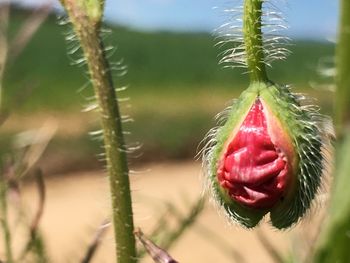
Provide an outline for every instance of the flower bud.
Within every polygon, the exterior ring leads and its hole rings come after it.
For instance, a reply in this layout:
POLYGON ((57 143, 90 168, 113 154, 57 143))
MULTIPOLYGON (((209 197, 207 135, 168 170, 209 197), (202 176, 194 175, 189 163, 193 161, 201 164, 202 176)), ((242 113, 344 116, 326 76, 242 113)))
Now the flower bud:
POLYGON ((286 228, 297 222, 310 206, 320 185, 324 164, 324 157, 322 153, 328 140, 323 131, 321 123, 324 118, 312 107, 300 106, 301 99, 291 93, 287 87, 278 87, 274 84, 254 83, 248 88, 234 104, 228 113, 225 124, 213 133, 209 146, 204 150, 208 180, 208 186, 219 206, 224 208, 226 214, 233 222, 238 222, 247 227, 254 227, 262 219, 265 214, 270 213, 271 223, 278 228, 286 228))

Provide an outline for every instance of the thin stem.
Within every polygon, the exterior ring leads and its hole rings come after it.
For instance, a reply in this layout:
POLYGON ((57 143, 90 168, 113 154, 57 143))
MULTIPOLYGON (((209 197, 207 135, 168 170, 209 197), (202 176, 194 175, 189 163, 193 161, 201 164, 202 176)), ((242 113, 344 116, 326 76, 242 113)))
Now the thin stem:
POLYGON ((107 159, 107 165, 109 174, 113 220, 115 234, 117 262, 122 263, 129 263, 136 262, 136 253, 132 207, 126 149, 122 129, 121 117, 117 101, 117 97, 113 82, 109 64, 106 58, 103 44, 100 35, 100 26, 102 17, 103 5, 103 1, 92 0, 88 1, 80 0, 63 0, 62 2, 66 9, 82 47, 86 60, 99 107, 104 137, 105 150, 107 159))
POLYGON ((144 235, 140 228, 135 231, 135 234, 138 239, 142 245, 143 245, 147 252, 152 258, 155 263, 178 263, 178 261, 177 261, 170 256, 167 251, 163 249, 158 246, 144 235))
POLYGON ((10 229, 8 221, 8 215, 7 196, 8 186, 6 180, 3 175, 2 177, 1 175, 0 182, 0 204, 1 218, 0 218, 4 241, 6 257, 6 261, 7 263, 11 263, 13 262, 13 258, 11 244, 11 236, 10 229))
POLYGON ((268 79, 264 62, 263 38, 262 29, 262 10, 263 0, 245 0, 244 5, 243 30, 246 55, 247 63, 250 75, 251 81, 266 82, 268 79))
POLYGON ((350 41, 350 0, 342 0, 341 3, 341 14, 339 32, 339 42, 337 46, 336 57, 337 71, 336 82, 337 86, 335 106, 335 116, 337 131, 339 136, 343 131, 345 126, 350 125, 350 76, 349 72, 350 66, 350 47, 349 49, 350 41))
POLYGON ((109 220, 104 220, 104 221, 99 227, 96 232, 94 237, 91 243, 90 243, 86 252, 83 259, 82 259, 81 263, 90 263, 95 255, 97 250, 100 245, 102 240, 110 226, 110 224, 109 220))
POLYGON ((201 196, 198 200, 196 200, 189 210, 190 212, 186 217, 180 218, 179 218, 178 222, 178 226, 175 230, 168 233, 166 237, 161 243, 162 248, 167 250, 178 240, 180 236, 196 222, 196 220, 203 210, 204 209, 205 201, 201 196))
MULTIPOLYGON (((166 250, 170 249, 173 245, 183 234, 186 230, 193 226, 204 209, 205 201, 202 196, 189 207, 189 212, 186 216, 182 216, 179 212, 177 208, 172 205, 172 203, 168 203, 168 208, 165 214, 163 214, 157 222, 156 227, 152 232, 150 236, 154 240, 160 239, 159 244, 162 248, 166 250), (167 216, 177 221, 176 223, 177 227, 174 229, 168 230, 168 222, 165 221, 167 216)), ((146 250, 139 250, 138 257, 141 258, 145 255, 146 250)))
POLYGON ((3 90, 2 92, 3 87, 2 86, 3 80, 3 76, 5 69, 7 61, 8 50, 7 31, 9 15, 9 2, 4 1, 6 2, 2 4, 0 4, 0 111, 2 108, 2 96, 3 90))

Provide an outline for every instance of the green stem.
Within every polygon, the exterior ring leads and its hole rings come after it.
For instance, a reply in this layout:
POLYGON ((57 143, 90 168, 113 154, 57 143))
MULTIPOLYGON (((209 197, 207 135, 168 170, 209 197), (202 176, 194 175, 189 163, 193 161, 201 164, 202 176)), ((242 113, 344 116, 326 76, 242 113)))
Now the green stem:
POLYGON ((349 130, 350 120, 350 51, 350 0, 342 0, 340 9, 341 13, 339 28, 339 39, 336 51, 336 67, 337 71, 336 82, 337 87, 335 97, 335 110, 334 110, 338 140, 335 163, 334 179, 329 208, 327 215, 327 221, 323 223, 312 262, 319 263, 346 262, 350 262, 349 238, 348 233, 350 226, 350 195, 348 188, 350 181, 349 173, 350 169, 350 134, 349 130))
POLYGON ((245 0, 244 5, 243 28, 244 42, 246 53, 246 58, 251 80, 253 82, 264 82, 268 81, 264 59, 263 41, 262 26, 262 10, 263 0, 245 0))
POLYGON ((104 137, 105 150, 109 175, 113 217, 116 246, 117 262, 122 263, 129 263, 136 262, 136 253, 132 207, 126 149, 122 129, 121 117, 117 101, 117 97, 113 82, 109 64, 106 58, 103 44, 100 35, 100 27, 102 16, 103 2, 95 0, 63 0, 62 2, 66 9, 79 39, 87 62, 91 79, 99 106, 104 137))
POLYGON ((341 3, 341 12, 339 34, 339 42, 337 46, 336 56, 337 72, 336 80, 337 90, 335 97, 335 118, 338 135, 341 135, 346 125, 350 125, 350 76, 349 72, 350 66, 350 50, 349 46, 350 42, 350 0, 342 0, 341 3))

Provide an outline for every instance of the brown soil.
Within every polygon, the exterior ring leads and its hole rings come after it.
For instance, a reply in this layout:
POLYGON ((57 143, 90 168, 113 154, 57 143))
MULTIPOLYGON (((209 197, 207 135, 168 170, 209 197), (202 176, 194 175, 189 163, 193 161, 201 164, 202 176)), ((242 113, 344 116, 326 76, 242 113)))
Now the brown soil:
MULTIPOLYGON (((77 262, 81 259, 87 245, 93 236, 96 228, 109 214, 108 182, 106 176, 100 172, 90 172, 63 176, 51 177, 47 179, 47 202, 41 224, 41 228, 47 242, 48 252, 53 262, 77 262)), ((197 262, 206 263, 253 262, 258 263, 275 262, 259 240, 257 236, 257 231, 261 232, 282 255, 286 256, 292 251, 302 255, 306 253, 309 247, 309 241, 312 237, 312 231, 318 219, 306 219, 303 224, 289 231, 279 232, 273 229, 266 223, 254 230, 245 230, 237 226, 229 226, 209 202, 199 218, 198 222, 181 237, 170 250, 170 254, 180 262, 185 263, 193 263, 197 262)), ((189 204, 197 198, 201 192, 200 173, 200 165, 189 162, 187 163, 165 163, 150 165, 141 168, 131 177, 132 184, 134 205, 135 225, 141 227, 145 233, 149 232, 163 209, 166 202, 171 202, 185 211, 189 204)), ((92 262, 114 262, 112 230, 111 228, 92 262)), ((25 187, 25 198, 28 202, 28 207, 35 207, 36 193, 33 184, 25 187)), ((142 262, 153 262, 147 258, 142 262)))
POLYGON ((54 125, 58 127, 57 134, 61 136, 79 136, 84 133, 92 126, 97 124, 97 119, 93 115, 93 113, 79 113, 75 114, 69 113, 65 114, 60 112, 49 112, 45 113, 35 113, 27 115, 25 114, 14 114, 9 117, 1 127, 2 132, 6 133, 15 132, 20 132, 25 130, 36 129, 40 128, 45 123, 49 121, 54 125))

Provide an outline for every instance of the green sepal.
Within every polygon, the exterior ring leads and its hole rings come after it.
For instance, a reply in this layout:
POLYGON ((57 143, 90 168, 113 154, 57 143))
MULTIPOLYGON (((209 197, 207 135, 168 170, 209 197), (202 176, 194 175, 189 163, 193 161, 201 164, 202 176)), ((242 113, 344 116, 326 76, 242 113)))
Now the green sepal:
POLYGON ((324 127, 325 117, 321 115, 315 107, 309 106, 301 106, 302 97, 292 93, 288 87, 284 86, 271 85, 270 87, 261 91, 261 96, 271 108, 271 109, 286 129, 293 141, 294 147, 299 159, 297 170, 295 174, 297 179, 296 182, 295 191, 290 199, 276 205, 270 212, 270 217, 272 225, 279 229, 287 228, 298 222, 310 207, 320 187, 325 164, 325 158, 323 154, 326 149, 327 141, 327 135, 324 134, 324 127))
POLYGON ((224 126, 220 127, 215 137, 215 145, 207 152, 211 155, 205 157, 209 163, 208 164, 208 169, 210 169, 208 176, 209 182, 208 186, 218 206, 224 209, 223 211, 231 221, 239 223, 247 228, 251 228, 257 225, 259 222, 268 211, 257 210, 242 206, 230 198, 220 186, 217 179, 217 165, 226 142, 234 129, 240 126, 252 105, 254 103, 260 89, 260 87, 258 87, 264 83, 255 83, 245 90, 238 99, 234 101, 227 114, 226 122, 224 126))

